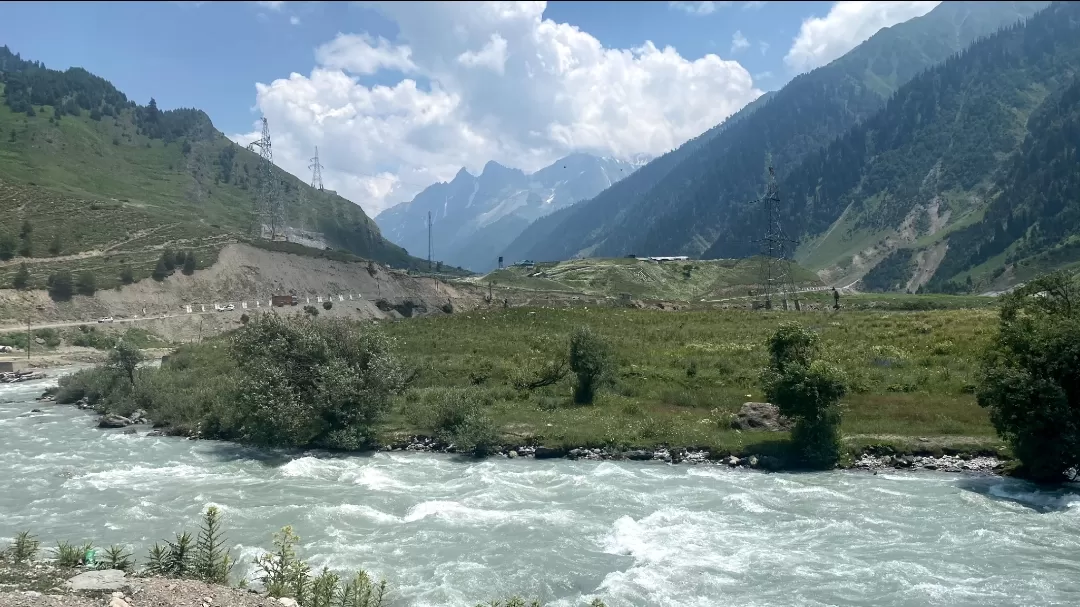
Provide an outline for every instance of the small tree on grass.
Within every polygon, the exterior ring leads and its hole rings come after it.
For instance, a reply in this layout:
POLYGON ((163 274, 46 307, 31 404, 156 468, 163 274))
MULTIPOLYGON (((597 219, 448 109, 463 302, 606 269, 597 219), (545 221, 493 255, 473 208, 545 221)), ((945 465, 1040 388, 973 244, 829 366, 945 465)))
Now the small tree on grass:
POLYGON ((96 292, 97 287, 95 274, 88 270, 80 273, 76 281, 75 288, 77 293, 82 295, 91 296, 96 292))
POLYGON ((123 284, 130 284, 134 282, 134 275, 132 270, 130 266, 124 266, 121 270, 120 275, 120 279, 123 284))
POLYGON ((324 310, 328 311, 332 309, 333 305, 332 301, 327 301, 323 302, 322 306, 324 310))
POLYGON ((155 281, 163 281, 169 274, 170 270, 163 258, 158 260, 157 264, 151 276, 155 281))
POLYGON ((781 414, 796 421, 792 433, 792 441, 804 464, 816 468, 832 468, 840 458, 841 446, 839 401, 847 391, 844 378, 840 370, 818 359, 819 343, 817 334, 795 323, 782 324, 769 341, 770 365, 763 372, 761 381, 767 399, 777 406, 781 414))
POLYGON ((30 276, 26 262, 20 264, 19 268, 16 273, 13 279, 13 285, 15 289, 21 290, 25 289, 29 286, 30 276))
POLYGON ((72 275, 67 270, 61 270, 49 276, 47 283, 48 291, 50 298, 57 301, 68 300, 72 297, 74 291, 72 275))
POLYGON ((596 391, 611 379, 611 374, 613 370, 613 363, 608 344, 588 327, 580 327, 572 335, 570 341, 569 363, 572 371, 577 377, 577 382, 574 389, 574 399, 577 404, 590 404, 594 401, 596 391))
POLYGON ((167 248, 162 252, 161 261, 167 272, 172 272, 176 266, 176 256, 171 249, 167 248))
POLYGON ((9 260, 15 255, 17 247, 18 246, 16 241, 10 234, 5 234, 0 237, 0 260, 9 260))
POLYGON ((135 383, 134 375, 137 367, 142 361, 143 357, 141 351, 130 343, 120 340, 110 352, 106 364, 111 369, 127 378, 133 387, 135 383))
POLYGON ((976 397, 980 406, 989 409, 991 420, 999 435, 1007 441, 1021 464, 1020 473, 1030 479, 1042 482, 1060 482, 1070 473, 1073 479, 1080 468, 1080 282, 1061 272, 1038 278, 1003 298, 998 333, 985 353, 977 384, 976 397))
POLYGON ((310 305, 306 305, 303 309, 305 313, 309 316, 313 318, 318 316, 319 310, 314 306, 310 305))
POLYGON ((48 248, 48 252, 52 255, 57 256, 62 252, 62 245, 60 235, 58 231, 54 236, 48 248))

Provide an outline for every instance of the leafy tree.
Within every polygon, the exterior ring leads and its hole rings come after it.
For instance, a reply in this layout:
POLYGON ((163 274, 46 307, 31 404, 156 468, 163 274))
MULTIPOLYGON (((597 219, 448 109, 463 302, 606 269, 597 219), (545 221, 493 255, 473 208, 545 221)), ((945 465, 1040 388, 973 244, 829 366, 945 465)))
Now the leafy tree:
POLYGON ((125 376, 129 381, 131 386, 135 386, 135 371, 138 366, 143 360, 142 352, 135 346, 121 339, 110 352, 106 362, 106 366, 118 374, 125 376))
POLYGON ((781 414, 796 421, 792 433, 792 441, 804 464, 817 468, 832 468, 840 458, 841 448, 839 401, 846 392, 845 380, 841 371, 818 359, 819 345, 817 334, 795 323, 783 323, 769 340, 770 364, 762 373, 761 381, 767 400, 777 406, 781 414))
POLYGON ((17 246, 17 243, 13 237, 8 234, 0 235, 0 260, 10 260, 15 254, 17 246))
POLYGON ((151 275, 154 280, 158 281, 162 281, 169 275, 170 271, 162 257, 158 261, 156 266, 151 275))
POLYGON ((596 391, 603 385, 609 381, 614 367, 609 347, 604 340, 588 327, 583 326, 578 328, 572 335, 570 341, 569 362, 571 370, 577 377, 574 393, 575 402, 582 404, 590 404, 594 401, 596 391))
POLYGON ((120 275, 120 279, 123 284, 130 284, 134 282, 134 275, 132 270, 130 266, 125 265, 121 270, 120 275))
POLYGON ((181 250, 175 251, 174 264, 174 268, 182 268, 185 262, 186 257, 186 253, 181 250))
POLYGON ((998 434, 1008 442, 1021 464, 1020 473, 1036 481, 1053 482, 1064 480, 1067 472, 1080 470, 1080 282, 1064 273, 1059 272, 1038 278, 1003 298, 998 333, 985 354, 977 384, 976 397, 980 406, 987 408, 998 434))
POLYGON ((161 259, 167 271, 171 272, 175 269, 176 265, 176 255, 170 248, 165 248, 162 254, 161 259))
POLYGON ((19 234, 20 238, 25 239, 31 235, 33 231, 33 227, 29 220, 24 220, 21 225, 19 234))
POLYGON ((343 321, 309 319, 262 313, 233 335, 230 353, 242 373, 235 410, 242 422, 239 426, 242 440, 261 445, 355 449, 368 443, 374 438, 375 426, 390 408, 392 396, 404 389, 406 375, 399 360, 391 351, 392 341, 372 327, 361 328, 343 321))
POLYGON ((197 261, 192 251, 188 251, 184 259, 182 272, 186 275, 191 275, 196 271, 197 261))
POLYGON ((51 298, 58 301, 68 300, 72 297, 74 289, 72 276, 67 270, 61 270, 49 276, 47 283, 48 293, 51 298))
POLYGON ((86 270, 79 274, 75 284, 76 292, 81 295, 91 296, 97 291, 96 276, 92 271, 86 270))
POLYGON ((16 273, 13 280, 13 285, 15 289, 23 290, 29 286, 30 276, 26 262, 20 264, 19 268, 16 273))
POLYGON ((328 301, 324 301, 322 305, 323 309, 328 311, 332 309, 333 305, 332 301, 326 300, 328 301))
POLYGON ((9 142, 14 143, 17 139, 17 135, 16 130, 12 128, 9 135, 9 142))
POLYGON ((310 305, 306 305, 303 309, 305 313, 313 318, 318 316, 319 310, 314 306, 310 305))

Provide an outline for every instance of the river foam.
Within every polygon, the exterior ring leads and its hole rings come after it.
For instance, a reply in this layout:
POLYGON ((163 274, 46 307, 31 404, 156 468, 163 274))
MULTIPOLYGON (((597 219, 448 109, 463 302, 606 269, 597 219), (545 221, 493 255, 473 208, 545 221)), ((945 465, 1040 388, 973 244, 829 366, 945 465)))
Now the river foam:
POLYGON ((395 605, 464 607, 516 592, 541 599, 552 607, 578 607, 599 596, 610 606, 825 605, 922 606, 1080 604, 1080 496, 1075 489, 1045 491, 1015 480, 924 472, 769 474, 749 470, 643 462, 495 459, 480 461, 441 455, 395 452, 343 457, 324 453, 263 452, 227 444, 97 430, 94 417, 70 407, 32 402, 44 383, 0 385, 0 435, 6 448, 0 479, 0 537, 29 528, 51 546, 57 539, 131 543, 141 557, 149 544, 195 524, 208 504, 221 507, 240 574, 249 574, 251 558, 270 545, 270 533, 290 523, 303 540, 301 552, 315 567, 362 568, 389 579, 395 605))

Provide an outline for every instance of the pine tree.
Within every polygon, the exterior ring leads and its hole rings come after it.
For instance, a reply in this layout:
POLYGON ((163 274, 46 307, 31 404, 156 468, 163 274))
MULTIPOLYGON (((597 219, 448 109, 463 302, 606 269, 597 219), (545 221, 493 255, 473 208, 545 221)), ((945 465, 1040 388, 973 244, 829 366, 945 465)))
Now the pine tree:
POLYGON ((18 271, 17 271, 13 280, 13 285, 15 289, 23 290, 29 286, 30 276, 26 262, 20 264, 18 271))
POLYGON ((182 272, 186 275, 191 275, 195 272, 197 263, 193 252, 188 251, 184 259, 183 268, 182 272))

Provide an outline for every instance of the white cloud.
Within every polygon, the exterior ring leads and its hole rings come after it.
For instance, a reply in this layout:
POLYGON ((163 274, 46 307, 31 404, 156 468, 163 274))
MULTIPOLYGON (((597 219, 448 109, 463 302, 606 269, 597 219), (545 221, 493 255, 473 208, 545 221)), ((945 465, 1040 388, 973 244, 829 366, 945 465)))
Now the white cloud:
POLYGON ((369 75, 387 69, 405 72, 413 72, 417 69, 411 59, 411 49, 407 46, 395 46, 383 37, 376 39, 367 34, 339 34, 334 40, 316 49, 316 60, 322 67, 342 70, 357 74, 369 75))
POLYGON ((767 53, 770 47, 769 43, 765 41, 760 41, 759 44, 759 48, 762 55, 768 54, 767 53))
POLYGON ((840 1, 833 6, 826 17, 810 17, 803 22, 799 33, 784 59, 789 68, 798 73, 804 72, 826 64, 839 57, 869 38, 879 30, 925 14, 938 5, 941 1, 901 1, 887 2, 865 1, 840 1))
POLYGON ((730 5, 731 1, 673 1, 668 2, 670 7, 683 11, 690 14, 703 15, 707 15, 715 12, 718 8, 730 5))
MULTIPOLYGON (((542 18, 545 2, 457 3, 415 4, 388 2, 371 4, 398 25, 398 39, 392 42, 363 33, 340 34, 316 50, 317 66, 307 75, 295 73, 267 84, 257 83, 257 107, 270 122, 277 164, 298 176, 308 176, 308 159, 318 145, 326 184, 375 214, 394 203, 409 199, 432 182, 449 180, 463 166, 475 173, 489 160, 533 171, 574 150, 623 158, 664 153, 713 126, 761 94, 742 65, 711 54, 690 62, 671 47, 660 49, 648 42, 634 49, 610 49, 577 27, 542 18), (373 73, 385 84, 373 85, 361 79, 373 73)), ((258 137, 256 132, 232 137, 245 144, 258 137)))
POLYGON ((286 2, 279 0, 260 0, 255 2, 258 6, 272 10, 276 11, 280 10, 286 2))
POLYGON ((744 50, 750 46, 750 43, 744 35, 738 30, 732 35, 731 53, 735 54, 744 50))
POLYGON ((759 8, 763 6, 768 2, 760 0, 751 0, 743 3, 743 10, 750 10, 759 8))
POLYGON ((294 15, 289 17, 290 24, 295 26, 300 24, 301 23, 300 18, 294 15))

